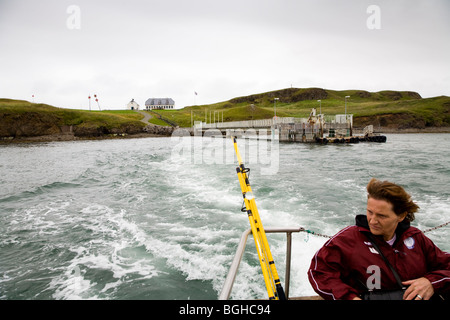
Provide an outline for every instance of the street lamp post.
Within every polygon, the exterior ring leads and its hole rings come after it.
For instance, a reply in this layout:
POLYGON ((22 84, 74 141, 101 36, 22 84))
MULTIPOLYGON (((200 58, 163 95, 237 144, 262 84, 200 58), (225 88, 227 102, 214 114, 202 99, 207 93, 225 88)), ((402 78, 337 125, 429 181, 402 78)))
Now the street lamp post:
POLYGON ((276 101, 280 99, 278 98, 274 98, 274 117, 276 117, 276 101))
POLYGON ((345 118, 348 118, 346 117, 347 111, 347 98, 350 98, 350 96, 345 96, 345 118))

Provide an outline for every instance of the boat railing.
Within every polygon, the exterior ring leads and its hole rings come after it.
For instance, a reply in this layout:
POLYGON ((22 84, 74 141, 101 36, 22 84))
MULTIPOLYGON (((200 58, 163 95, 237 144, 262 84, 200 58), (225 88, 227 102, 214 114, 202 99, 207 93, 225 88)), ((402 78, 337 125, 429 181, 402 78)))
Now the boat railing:
MULTIPOLYGON (((231 294, 232 289, 239 267, 241 261, 244 253, 248 237, 252 232, 251 229, 247 229, 242 235, 233 260, 228 273, 221 292, 219 296, 219 300, 228 300, 231 294)), ((292 233, 298 233, 306 230, 302 227, 298 227, 296 228, 270 228, 264 229, 265 233, 286 233, 287 238, 286 253, 285 281, 284 288, 285 294, 287 299, 289 299, 289 287, 290 277, 291 257, 292 237, 292 233)))

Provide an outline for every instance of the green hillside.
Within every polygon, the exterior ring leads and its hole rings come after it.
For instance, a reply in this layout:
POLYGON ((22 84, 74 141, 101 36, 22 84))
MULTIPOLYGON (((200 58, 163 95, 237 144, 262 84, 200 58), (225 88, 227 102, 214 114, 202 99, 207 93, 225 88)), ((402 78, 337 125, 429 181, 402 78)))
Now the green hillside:
MULTIPOLYGON (((450 97, 444 96, 423 99, 418 93, 407 91, 390 91, 370 92, 359 90, 334 91, 317 88, 290 88, 235 98, 230 100, 208 105, 191 106, 176 110, 154 110, 152 121, 158 121, 159 125, 168 124, 189 127, 191 123, 191 113, 194 121, 213 121, 214 117, 218 121, 232 121, 270 118, 274 116, 274 98, 279 98, 276 105, 277 117, 307 117, 313 107, 319 109, 319 104, 317 100, 321 100, 321 112, 330 116, 344 113, 344 103, 346 95, 351 97, 347 99, 347 113, 354 114, 354 127, 362 127, 371 124, 392 129, 406 129, 413 128, 424 129, 432 127, 450 127, 450 97), (157 119, 156 115, 160 115, 162 119, 157 119)), ((89 111, 58 108, 44 104, 37 104, 20 100, 0 99, 0 137, 29 137, 60 134, 69 131, 77 137, 93 137, 111 134, 129 134, 142 133, 145 126, 140 120, 143 116, 133 111, 89 111)))
POLYGON ((194 121, 205 121, 205 115, 209 123, 210 113, 213 120, 215 110, 217 117, 222 121, 222 112, 224 121, 263 119, 274 117, 274 98, 279 98, 276 105, 277 116, 284 117, 307 117, 314 106, 319 112, 319 104, 316 100, 321 100, 322 113, 327 115, 344 114, 345 96, 351 96, 347 100, 347 113, 354 114, 354 126, 362 126, 372 124, 402 128, 450 127, 450 97, 444 96, 423 99, 418 93, 409 91, 389 91, 371 92, 359 90, 350 90, 340 91, 311 88, 302 89, 294 88, 290 88, 235 98, 230 100, 209 105, 191 106, 176 110, 156 110, 159 114, 181 126, 190 126, 192 110, 194 121))
POLYGON ((0 99, 0 137, 17 136, 33 136, 57 134, 61 133, 61 127, 66 126, 71 126, 75 135, 80 136, 97 136, 112 133, 140 133, 145 124, 139 121, 143 116, 132 111, 88 111, 59 108, 44 104, 36 104, 21 100, 5 99, 0 99))

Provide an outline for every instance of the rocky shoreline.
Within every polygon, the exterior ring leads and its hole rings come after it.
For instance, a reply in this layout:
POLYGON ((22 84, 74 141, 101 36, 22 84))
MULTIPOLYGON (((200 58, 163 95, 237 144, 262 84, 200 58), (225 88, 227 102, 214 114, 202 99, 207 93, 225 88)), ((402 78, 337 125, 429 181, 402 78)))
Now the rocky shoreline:
POLYGON ((62 134, 45 135, 41 136, 27 137, 8 137, 0 138, 0 144, 9 144, 32 143, 52 142, 65 141, 74 141, 97 140, 101 140, 124 139, 143 138, 158 137, 165 137, 162 135, 151 133, 139 133, 137 134, 110 134, 99 136, 89 136, 79 137, 74 135, 62 134))
POLYGON ((23 143, 38 143, 43 142, 66 141, 98 140, 117 139, 147 138, 152 137, 166 137, 171 135, 174 129, 171 127, 166 127, 154 125, 151 124, 138 131, 139 130, 130 130, 127 132, 117 132, 106 130, 92 130, 84 132, 80 135, 80 130, 76 130, 71 126, 64 126, 60 128, 59 132, 50 134, 38 135, 5 136, 0 138, 0 144, 23 143))
MULTIPOLYGON (((111 133, 92 136, 78 136, 68 130, 68 131, 57 134, 34 136, 10 137, 0 137, 0 144, 38 143, 46 142, 69 141, 99 140, 122 139, 148 138, 153 137, 170 137, 174 129, 175 128, 151 125, 144 128, 144 132, 128 134, 126 133, 111 133)), ((402 129, 381 127, 374 128, 374 133, 383 134, 405 134, 418 133, 422 134, 429 133, 450 133, 450 127, 439 127, 417 128, 406 128, 402 129)))
POLYGON ((374 133, 395 134, 419 133, 450 133, 450 127, 435 127, 415 128, 404 128, 400 129, 396 128, 388 128, 384 127, 376 128, 374 126, 374 133))

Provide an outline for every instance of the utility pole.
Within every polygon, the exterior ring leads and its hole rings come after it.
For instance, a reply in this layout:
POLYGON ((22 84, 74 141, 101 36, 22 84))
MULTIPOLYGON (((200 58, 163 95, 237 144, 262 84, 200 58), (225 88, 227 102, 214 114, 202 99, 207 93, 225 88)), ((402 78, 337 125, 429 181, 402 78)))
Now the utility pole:
POLYGON ((348 118, 346 117, 347 111, 347 98, 350 98, 350 96, 345 96, 345 118, 348 118))
POLYGON ((280 99, 278 98, 274 98, 274 117, 276 117, 276 101, 280 99))

